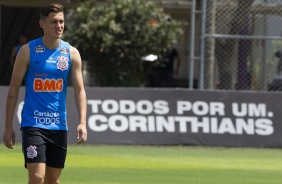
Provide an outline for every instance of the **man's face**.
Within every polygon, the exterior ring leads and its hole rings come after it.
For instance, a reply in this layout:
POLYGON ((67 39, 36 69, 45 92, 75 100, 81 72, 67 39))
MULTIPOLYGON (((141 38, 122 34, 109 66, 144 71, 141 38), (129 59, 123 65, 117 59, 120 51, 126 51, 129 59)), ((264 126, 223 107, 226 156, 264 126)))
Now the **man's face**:
POLYGON ((40 24, 40 25, 44 32, 44 36, 45 35, 51 38, 61 38, 64 30, 64 14, 62 12, 56 13, 53 12, 49 14, 49 16, 45 19, 47 20, 42 21, 41 19, 40 24))

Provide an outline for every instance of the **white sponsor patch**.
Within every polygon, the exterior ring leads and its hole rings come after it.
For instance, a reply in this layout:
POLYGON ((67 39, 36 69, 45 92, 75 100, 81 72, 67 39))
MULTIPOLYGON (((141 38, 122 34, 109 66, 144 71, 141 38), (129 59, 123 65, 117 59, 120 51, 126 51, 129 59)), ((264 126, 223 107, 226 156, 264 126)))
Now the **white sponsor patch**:
POLYGON ((66 47, 61 47, 60 50, 61 53, 64 54, 68 54, 69 53, 69 49, 65 48, 66 47))
POLYGON ((45 49, 43 46, 39 45, 34 48, 34 49, 36 53, 42 53, 46 50, 45 49))

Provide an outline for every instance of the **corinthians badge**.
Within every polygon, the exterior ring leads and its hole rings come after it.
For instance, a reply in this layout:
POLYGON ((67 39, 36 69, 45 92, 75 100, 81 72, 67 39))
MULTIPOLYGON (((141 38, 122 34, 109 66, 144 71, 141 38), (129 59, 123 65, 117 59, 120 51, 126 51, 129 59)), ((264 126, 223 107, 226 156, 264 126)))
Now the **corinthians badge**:
POLYGON ((36 146, 34 146, 30 145, 26 150, 27 150, 27 157, 32 159, 37 156, 36 146))
POLYGON ((63 56, 59 56, 58 58, 57 56, 57 62, 58 60, 57 64, 57 68, 63 71, 68 69, 69 66, 68 61, 69 60, 68 57, 63 56))

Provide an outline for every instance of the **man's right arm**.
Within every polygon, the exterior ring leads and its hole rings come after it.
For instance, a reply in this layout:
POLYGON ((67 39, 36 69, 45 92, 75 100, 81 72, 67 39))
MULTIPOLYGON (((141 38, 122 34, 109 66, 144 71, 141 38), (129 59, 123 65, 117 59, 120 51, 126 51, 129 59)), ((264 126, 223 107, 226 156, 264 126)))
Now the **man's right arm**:
POLYGON ((15 143, 15 135, 12 122, 13 122, 13 117, 16 105, 20 87, 21 85, 26 72, 29 64, 29 60, 30 54, 28 45, 24 45, 20 50, 16 58, 15 64, 14 66, 11 80, 7 97, 6 104, 6 112, 5 129, 3 137, 3 141, 6 147, 11 148, 15 143))

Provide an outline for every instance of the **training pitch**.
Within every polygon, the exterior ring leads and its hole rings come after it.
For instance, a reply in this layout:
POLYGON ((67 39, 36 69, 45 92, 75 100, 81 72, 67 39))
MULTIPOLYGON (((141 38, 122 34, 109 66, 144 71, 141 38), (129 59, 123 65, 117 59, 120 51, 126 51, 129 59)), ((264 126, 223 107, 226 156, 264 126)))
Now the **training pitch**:
MULTIPOLYGON (((102 145, 69 145, 66 165, 61 177, 61 184, 281 184, 282 180, 282 149, 250 148, 233 148, 211 147, 179 146, 124 146, 102 145)), ((23 159, 20 144, 16 144, 13 150, 8 150, 2 145, 0 148, 0 184, 18 184, 27 183, 27 171, 23 166, 23 159)))

